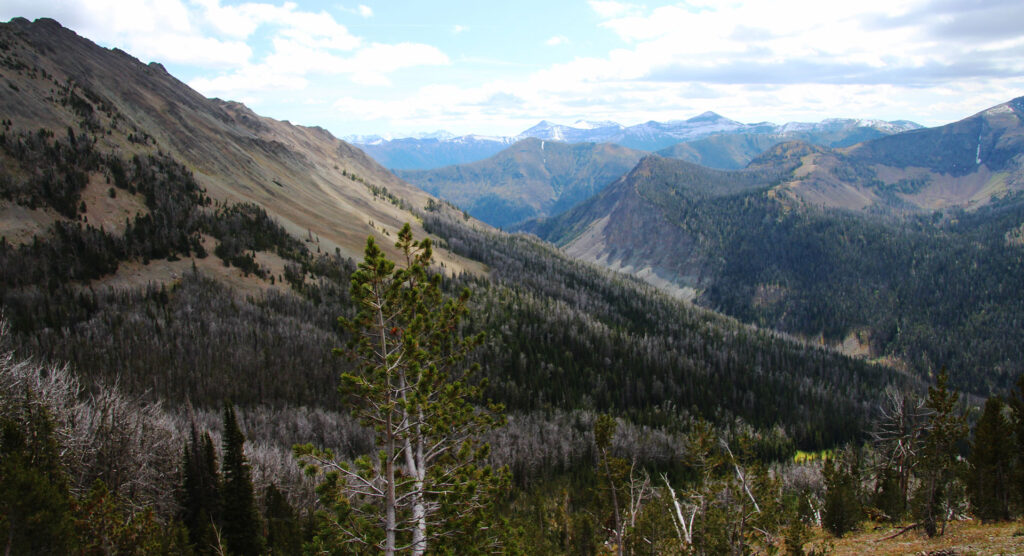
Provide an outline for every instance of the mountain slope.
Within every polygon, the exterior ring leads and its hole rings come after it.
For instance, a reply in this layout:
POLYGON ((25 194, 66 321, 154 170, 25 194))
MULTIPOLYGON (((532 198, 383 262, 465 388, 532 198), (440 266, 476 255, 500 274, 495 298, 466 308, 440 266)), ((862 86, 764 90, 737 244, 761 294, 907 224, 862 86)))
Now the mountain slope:
POLYGON ((698 231, 681 228, 672 220, 667 210, 671 203, 689 204, 738 194, 762 187, 779 179, 789 168, 785 167, 732 172, 712 169, 680 160, 650 156, 643 159, 634 169, 596 196, 580 204, 559 217, 525 223, 521 228, 562 246, 570 256, 635 275, 650 283, 689 298, 703 285, 705 269, 698 231), (644 192, 652 190, 668 190, 671 198, 664 207, 644 192))
MULTIPOLYGON (((62 133, 70 126, 98 137, 98 149, 127 155, 159 150, 185 163, 208 194, 218 200, 255 202, 263 207, 292 234, 317 236, 323 249, 357 257, 368 234, 380 229, 393 232, 413 217, 398 202, 389 202, 388 194, 417 209, 426 206, 431 197, 395 177, 359 150, 319 128, 300 127, 256 115, 242 104, 205 98, 167 73, 159 64, 145 65, 122 51, 103 49, 51 20, 14 20, 0 27, 3 48, 5 89, 0 96, 0 109, 17 129, 47 128, 62 133)), ((456 268, 480 270, 479 266, 440 253, 442 260, 456 268)))
POLYGON ((726 134, 713 136, 692 141, 677 143, 656 152, 659 156, 678 159, 712 168, 727 170, 739 170, 764 151, 786 139, 778 135, 760 134, 726 134))
POLYGON ((569 144, 536 139, 525 139, 489 158, 472 164, 452 166, 431 170, 397 172, 398 176, 432 194, 447 199, 477 218, 497 227, 507 227, 527 219, 561 212, 590 196, 628 171, 644 153, 611 144, 569 144))
MULTIPOLYGON (((819 205, 858 209, 874 208, 928 211, 959 207, 968 208, 978 207, 1009 193, 1024 190, 1024 98, 1018 98, 946 126, 910 131, 869 141, 844 149, 819 151, 802 155, 802 166, 795 171, 791 180, 780 188, 780 194, 819 205)), ((779 158, 793 158, 785 151, 791 147, 781 145, 773 152, 765 153, 761 162, 779 158)))

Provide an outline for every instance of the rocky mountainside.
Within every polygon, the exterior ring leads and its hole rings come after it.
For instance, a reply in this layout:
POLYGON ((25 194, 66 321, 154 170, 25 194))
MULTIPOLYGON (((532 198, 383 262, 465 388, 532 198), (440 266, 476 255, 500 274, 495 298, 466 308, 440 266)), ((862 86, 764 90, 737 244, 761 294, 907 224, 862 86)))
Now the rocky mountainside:
MULTIPOLYGON (((358 257, 369 233, 398 230, 405 221, 415 221, 408 208, 423 209, 432 198, 420 190, 404 183, 358 149, 320 128, 298 126, 257 115, 242 104, 205 98, 166 72, 158 63, 144 64, 123 51, 104 49, 47 18, 31 22, 19 18, 0 26, 1 82, 0 109, 10 129, 33 131, 44 128, 64 136, 67 129, 82 130, 95 139, 97 150, 129 158, 137 154, 164 153, 185 164, 214 200, 257 203, 293 235, 318 239, 319 249, 358 257)), ((7 235, 50 218, 43 214, 25 214, 9 205, 1 210, 7 235)), ((441 259, 454 268, 479 269, 476 265, 441 252, 441 259)))
POLYGON ((398 176, 432 194, 450 201, 464 209, 471 215, 494 226, 508 227, 528 219, 560 213, 596 193, 632 168, 644 153, 612 144, 575 143, 571 144, 530 138, 522 140, 490 158, 469 164, 444 167, 433 170, 399 171, 398 176))
MULTIPOLYGON (((827 120, 818 124, 754 125, 739 124, 711 112, 686 121, 661 124, 654 122, 628 128, 611 122, 578 122, 574 128, 544 121, 520 135, 530 137, 482 161, 430 170, 396 170, 397 175, 434 195, 444 198, 467 210, 470 214, 495 226, 507 227, 525 220, 563 212, 624 174, 642 155, 642 151, 617 146, 638 141, 682 141, 658 151, 659 155, 726 170, 740 169, 774 146, 798 139, 817 145, 840 147, 914 127, 908 122, 866 122, 855 120, 827 120), (591 152, 595 141, 606 141, 616 144, 591 152), (580 139, 593 142, 575 144, 580 139), (548 145, 546 157, 542 145, 548 145)), ((365 147, 387 149, 392 162, 399 156, 416 156, 423 163, 445 146, 451 151, 461 145, 482 144, 480 139, 471 137, 443 139, 400 139, 365 147)), ((494 148, 496 140, 491 138, 487 148, 494 148)))

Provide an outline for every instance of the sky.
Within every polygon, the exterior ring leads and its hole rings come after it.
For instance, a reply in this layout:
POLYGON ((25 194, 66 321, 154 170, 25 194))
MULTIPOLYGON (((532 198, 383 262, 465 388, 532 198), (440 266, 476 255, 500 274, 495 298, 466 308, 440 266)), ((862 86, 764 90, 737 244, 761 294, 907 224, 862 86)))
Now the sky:
POLYGON ((544 119, 560 123, 611 120, 627 125, 689 118, 710 110, 743 123, 809 121, 838 117, 911 120, 926 126, 943 125, 1024 94, 1024 3, 1020 0, 859 0, 851 2, 789 0, 755 1, 621 2, 614 0, 542 0, 484 1, 429 0, 281 1, 187 0, 3 0, 0 19, 49 17, 103 46, 123 49, 144 62, 161 62, 171 74, 208 97, 241 101, 262 115, 306 125, 320 125, 340 137, 373 134, 397 137, 444 130, 457 134, 514 135, 544 119))

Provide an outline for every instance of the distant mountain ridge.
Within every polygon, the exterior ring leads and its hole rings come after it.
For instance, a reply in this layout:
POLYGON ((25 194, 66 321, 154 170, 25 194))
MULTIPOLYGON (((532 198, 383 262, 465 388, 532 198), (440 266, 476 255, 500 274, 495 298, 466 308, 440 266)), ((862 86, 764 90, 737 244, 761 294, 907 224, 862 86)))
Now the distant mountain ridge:
POLYGON ((505 228, 529 219, 560 213, 596 193, 628 171, 644 156, 644 152, 609 143, 568 143, 534 138, 526 138, 486 159, 467 164, 447 166, 430 170, 400 170, 396 172, 399 177, 431 194, 452 202, 473 216, 492 225, 505 228))
MULTIPOLYGON (((816 123, 792 122, 780 125, 765 122, 749 124, 738 122, 709 111, 689 119, 664 122, 651 121, 631 126, 609 121, 592 122, 579 121, 571 125, 558 124, 545 120, 515 136, 501 137, 475 135, 455 136, 439 131, 426 136, 391 139, 378 136, 352 136, 347 138, 384 166, 396 170, 430 169, 448 165, 469 163, 495 154, 507 146, 523 139, 530 138, 569 143, 613 143, 636 150, 657 151, 683 143, 721 136, 755 137, 754 144, 776 143, 796 139, 832 147, 848 146, 857 142, 920 128, 918 124, 904 120, 889 122, 878 120, 846 119, 829 119, 816 123)), ((722 169, 731 169, 740 167, 759 153, 744 150, 739 157, 726 160, 722 169)), ((683 158, 695 162, 700 161, 687 158, 684 151, 683 158)), ((665 156, 674 156, 668 151, 665 156)))

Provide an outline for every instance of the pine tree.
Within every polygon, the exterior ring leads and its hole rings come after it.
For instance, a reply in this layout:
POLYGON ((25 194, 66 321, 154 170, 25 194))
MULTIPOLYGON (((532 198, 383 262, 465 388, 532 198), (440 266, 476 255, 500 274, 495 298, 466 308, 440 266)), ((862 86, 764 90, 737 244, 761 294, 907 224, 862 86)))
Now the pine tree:
POLYGON ((229 552, 242 556, 257 556, 262 550, 262 529, 256 507, 253 487, 250 474, 250 469, 244 454, 244 446, 245 438, 239 427, 233 405, 227 402, 224 409, 224 434, 222 444, 222 458, 223 482, 222 486, 223 516, 223 536, 229 552))
POLYGON ((1017 379, 1017 387, 1011 400, 1011 406, 1013 410, 1014 420, 1016 449, 1013 461, 1013 490, 1016 506, 1016 510, 1018 514, 1024 513, 1024 374, 1017 379))
POLYGON ((825 461, 822 472, 826 490, 822 520, 823 527, 834 535, 840 537, 855 528, 863 516, 863 509, 860 501, 859 462, 857 457, 851 451, 847 450, 825 461))
POLYGON ((986 402, 982 415, 977 424, 970 459, 970 482, 969 486, 974 513, 984 522, 988 522, 1009 519, 1010 468, 1012 455, 1012 429, 1003 412, 1006 404, 997 396, 992 396, 986 402))
POLYGON ((182 481, 178 496, 178 501, 182 508, 179 516, 189 533, 189 540, 200 555, 208 553, 216 548, 217 542, 214 527, 219 527, 222 507, 220 488, 220 478, 217 466, 215 448, 208 432, 201 435, 193 422, 190 437, 184 448, 181 467, 182 481))
POLYGON ((929 388, 925 406, 930 412, 925 429, 926 435, 916 471, 920 484, 915 500, 915 515, 930 537, 944 532, 948 505, 951 488, 958 475, 957 446, 967 433, 966 418, 957 412, 958 394, 947 388, 948 376, 944 368, 939 375, 935 386, 929 388))
POLYGON ((20 420, 0 419, 0 546, 5 554, 53 554, 66 553, 74 538, 71 504, 66 475, 60 465, 57 444, 54 440, 52 423, 44 407, 25 400, 20 420))
POLYGON ((605 414, 600 414, 595 420, 593 428, 595 443, 599 453, 599 471, 608 491, 613 514, 612 538, 615 544, 617 554, 624 554, 625 546, 625 530, 619 500, 619 490, 626 478, 627 470, 626 462, 609 454, 617 423, 612 416, 605 414))
POLYGON ((414 241, 408 224, 399 232, 396 246, 405 257, 401 269, 385 255, 372 238, 368 238, 364 260, 352 276, 351 294, 359 312, 353 320, 338 319, 353 335, 346 349, 337 351, 359 362, 358 372, 342 374, 342 389, 363 424, 375 430, 379 454, 359 458, 354 467, 336 462, 332 453, 296 445, 295 453, 311 470, 328 469, 319 490, 322 503, 332 511, 321 514, 324 520, 316 542, 321 550, 368 548, 390 554, 405 546, 415 555, 430 550, 467 552, 491 541, 485 508, 496 493, 507 485, 507 473, 482 464, 489 452, 489 446, 479 441, 480 434, 502 422, 499 406, 480 409, 471 402, 481 399, 486 383, 468 380, 478 366, 464 366, 465 357, 482 341, 482 336, 462 337, 459 323, 467 313, 468 289, 458 299, 447 299, 441 292, 441 276, 427 274, 433 256, 430 240, 414 241))
POLYGON ((266 489, 264 493, 264 513, 267 528, 266 547, 268 553, 274 555, 297 555, 301 553, 302 543, 301 532, 298 519, 294 510, 280 490, 272 483, 266 489))
POLYGON ((78 535, 78 550, 80 554, 168 555, 185 556, 193 553, 181 524, 177 522, 161 523, 151 508, 133 513, 127 501, 108 489, 101 480, 97 480, 86 495, 75 503, 75 523, 78 535))

